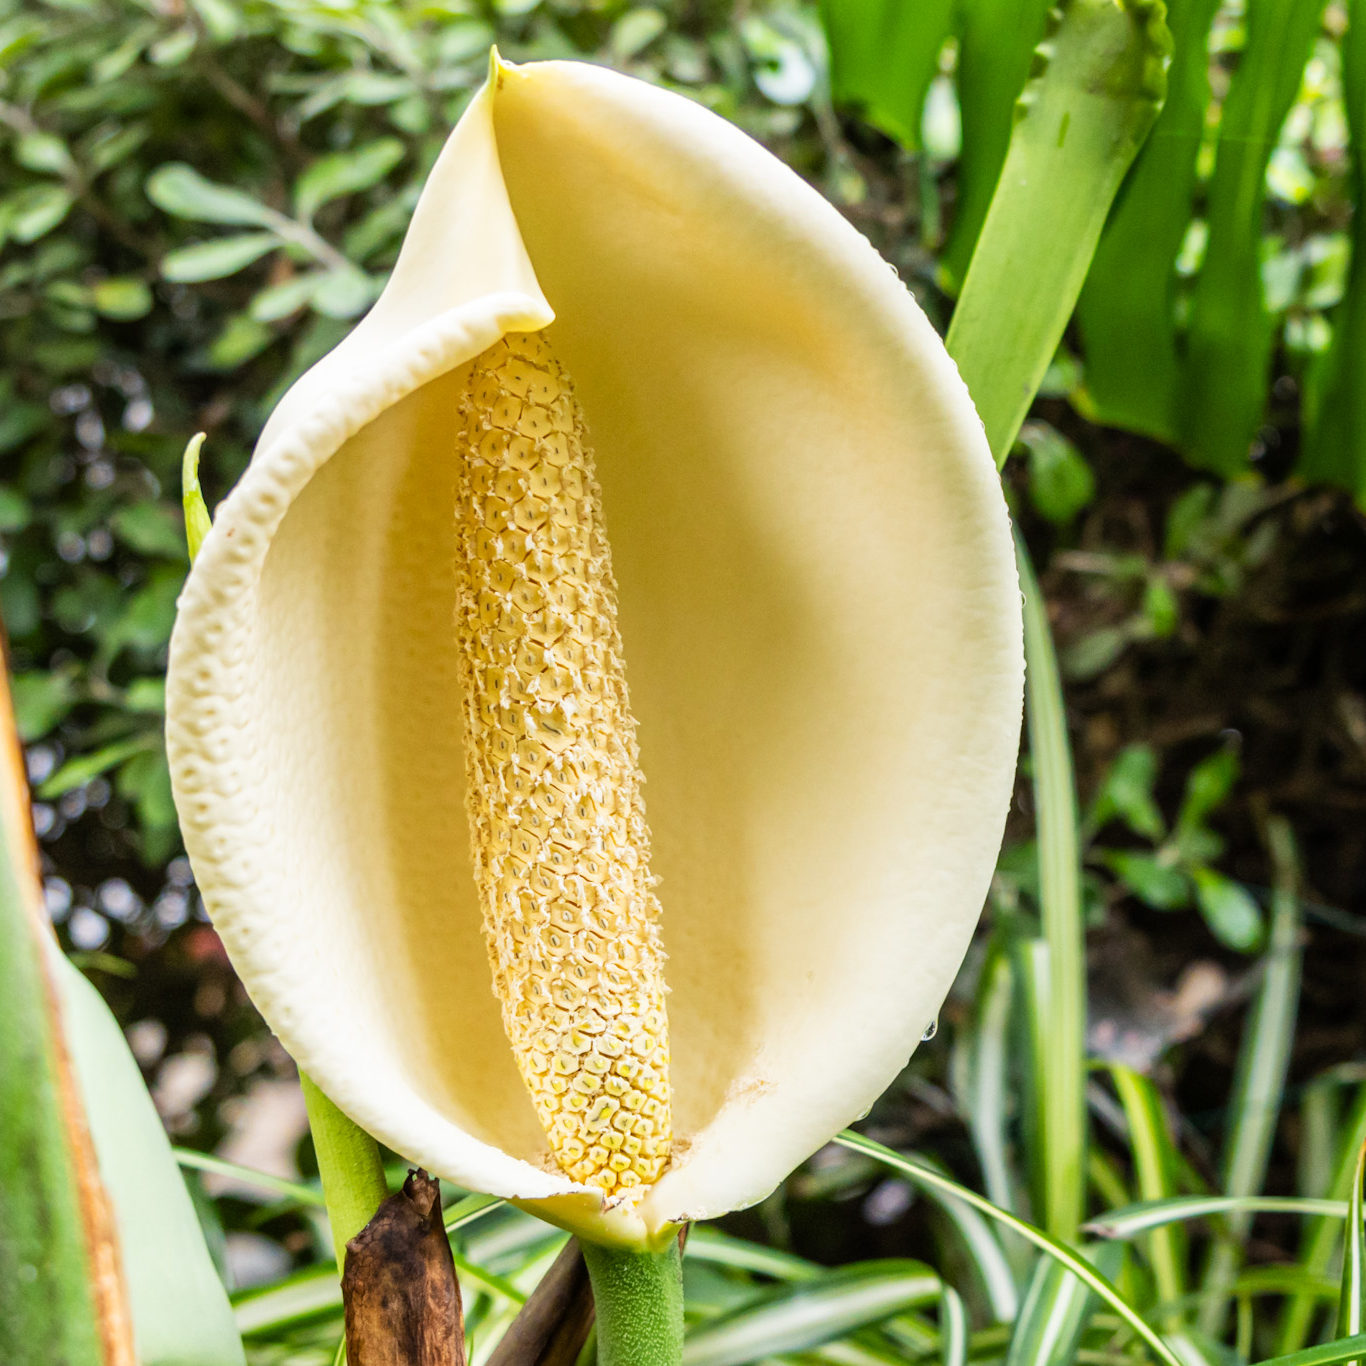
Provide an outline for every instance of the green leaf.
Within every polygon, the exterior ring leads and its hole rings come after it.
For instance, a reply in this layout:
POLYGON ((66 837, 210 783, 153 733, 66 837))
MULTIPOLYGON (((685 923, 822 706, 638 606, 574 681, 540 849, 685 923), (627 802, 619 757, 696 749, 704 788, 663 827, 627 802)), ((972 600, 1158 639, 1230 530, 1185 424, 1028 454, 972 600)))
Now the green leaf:
POLYGON ((237 273, 281 245, 281 240, 274 232, 253 232, 211 239, 173 250, 163 257, 160 264, 161 275, 167 280, 183 283, 195 283, 223 278, 237 273))
POLYGON ((12 698, 19 735, 25 743, 32 743, 49 733, 70 711, 78 699, 74 680, 70 672, 42 670, 15 675, 12 680, 12 698))
POLYGON ((1366 1351, 1366 1334, 1285 1355, 1261 1360, 1254 1366, 1340 1366, 1353 1360, 1366 1351))
POLYGON ((971 1027, 960 1051, 956 1042, 954 1058, 954 1088, 960 1113, 966 1118, 988 1195, 999 1207, 1013 1211, 1017 1206, 1017 1179, 1011 1159, 1009 1134, 1013 1105, 1009 1075, 1010 1032, 1015 1001, 1015 983, 1009 955, 996 942, 983 963, 971 1027))
POLYGON ((1155 118, 1164 93, 1164 62, 1171 46, 1160 5, 1151 0, 1067 0, 1053 20, 1045 62, 1022 93, 1006 159, 946 341, 982 417, 997 465, 1003 463, 1064 332, 1115 191, 1155 118))
POLYGON ((284 1328, 340 1314, 342 1303, 341 1287, 336 1264, 327 1262, 290 1275, 270 1286, 245 1292, 234 1297, 233 1311, 237 1331, 244 1337, 256 1337, 274 1333, 284 1328))
MULTIPOLYGON (((1153 1081, 1122 1065, 1110 1064, 1110 1071, 1125 1114, 1138 1192, 1143 1200, 1158 1201, 1175 1196, 1176 1151, 1161 1098, 1153 1081)), ((1147 1241, 1147 1253, 1160 1299, 1174 1305, 1186 1294, 1185 1247, 1181 1229, 1171 1226, 1154 1230, 1147 1241)), ((1176 1312, 1167 1327, 1177 1327, 1181 1316, 1176 1312)))
POLYGON ((683 1366, 739 1366, 762 1358, 806 1350, 886 1319, 910 1307, 937 1301, 941 1293, 941 1279, 929 1268, 915 1261, 890 1260, 855 1263, 798 1284, 780 1287, 735 1310, 708 1321, 688 1334, 683 1351, 683 1366))
POLYGON ((15 145, 14 154, 19 164, 32 171, 64 178, 74 169, 74 163, 66 145, 60 137, 45 131, 35 130, 20 137, 15 145))
POLYGON ((612 26, 609 42, 611 53, 620 62, 626 62, 637 56, 668 29, 669 20, 663 12, 653 6, 641 6, 626 11, 612 26))
POLYGON ((1343 298, 1332 316, 1332 343, 1327 357, 1307 375, 1304 411, 1304 438, 1298 472, 1306 478, 1329 480, 1351 491, 1360 503, 1366 501, 1366 386, 1360 382, 1360 360, 1366 353, 1366 213, 1359 210, 1366 202, 1366 0, 1348 0, 1349 25, 1342 42, 1343 92, 1349 135, 1351 166, 1350 201, 1359 208, 1352 216, 1350 268, 1343 298))
MULTIPOLYGON (((1366 1143, 1359 1151, 1349 1200, 1337 1325, 1338 1337, 1348 1337, 1366 1332, 1366 1218, 1363 1207, 1363 1183, 1366 1179, 1366 1143)), ((1352 1366, 1362 1366, 1359 1358, 1352 1366)))
POLYGON ((832 1140, 837 1144, 870 1157, 926 1186, 935 1186, 954 1195, 989 1218, 1004 1225, 1066 1268, 1079 1278, 1122 1318, 1166 1366, 1182 1366, 1181 1361, 1162 1338, 1115 1288, 1108 1278, 1099 1272, 1070 1247, 1025 1221, 998 1208, 984 1197, 933 1170, 913 1161, 870 1139, 847 1130, 832 1140))
POLYGON ((103 316, 114 320, 129 321, 141 318, 151 310, 153 303, 152 293, 145 282, 135 277, 108 277, 90 286, 90 299, 96 310, 103 316))
POLYGON ((16 241, 27 244, 34 242, 59 225, 67 216, 75 202, 74 194, 62 184, 42 184, 29 187, 7 198, 3 204, 8 224, 8 235, 16 241))
POLYGON ((1017 118, 1016 102, 1035 67, 1036 46, 1045 35, 1051 0, 967 0, 958 7, 958 94, 962 127, 962 148, 956 172, 957 206, 951 232, 941 265, 951 285, 964 279, 998 185, 1017 118))
MULTIPOLYGON (((1267 821, 1266 838, 1274 876, 1271 925, 1262 981, 1244 1026, 1222 1158, 1223 1189, 1232 1196, 1252 1196, 1263 1189, 1285 1087, 1299 999, 1302 952, 1297 858, 1289 828, 1280 817, 1267 821)), ((1242 1257, 1241 1243, 1250 1228, 1250 1216, 1237 1212, 1228 1220, 1232 1237, 1214 1244, 1201 1281, 1202 1299, 1198 1322, 1202 1332, 1217 1337, 1225 1320, 1227 1291, 1242 1257)), ((1196 872, 1196 887, 1200 895, 1201 873, 1196 872)), ((1211 912, 1201 899, 1208 920, 1211 912)))
POLYGON ((1263 420, 1275 324, 1264 297, 1261 273, 1262 235, 1253 228, 1262 224, 1267 164, 1318 33, 1324 0, 1263 0, 1248 7, 1247 41, 1222 110, 1217 159, 1207 198, 1208 239, 1203 263, 1192 293, 1183 367, 1176 397, 1180 440, 1191 463, 1227 476, 1246 468, 1251 444, 1263 420))
POLYGON ((1191 886, 1184 871, 1158 855, 1124 850, 1106 850, 1101 853, 1102 861, 1137 898, 1154 909, 1168 911, 1190 905, 1191 886))
POLYGON ((1153 795, 1158 768, 1157 752, 1148 744, 1133 744, 1122 750, 1111 764, 1094 798, 1086 820, 1087 829, 1094 831, 1101 829, 1112 819, 1119 818, 1134 833, 1153 841, 1160 840, 1166 833, 1165 822, 1153 795))
POLYGON ((157 743, 156 734, 144 733, 101 746, 91 753, 78 755, 67 761, 39 787, 37 795, 44 800, 56 799, 69 791, 82 786, 135 755, 141 754, 157 743))
POLYGON ((1028 422, 1022 427, 1020 437, 1028 456, 1028 493, 1031 504, 1046 519, 1058 526, 1067 526, 1091 502, 1095 492, 1095 479, 1090 467, 1075 445, 1050 425, 1040 422, 1028 422))
POLYGON ((347 266, 328 271, 318 280, 311 293, 311 303, 319 313, 327 317, 342 319, 354 318, 366 310, 377 298, 382 282, 371 277, 358 268, 347 266))
MULTIPOLYGON (((1067 1366, 1075 1360, 1094 1295, 1093 1291, 1061 1264, 1048 1258, 1041 1258, 1035 1265, 1020 1313, 1013 1326, 1004 1366, 1067 1366)), ((1123 1263, 1123 1245, 1112 1243, 1082 1248, 1082 1253, 1109 1279, 1113 1279, 1123 1263)))
POLYGON ((315 271, 295 276, 267 287, 254 296, 249 306, 249 315, 255 322, 264 323, 279 321, 311 303, 314 293, 325 276, 324 272, 315 271))
POLYGON ((1085 357, 1085 386, 1078 405, 1094 420, 1170 441, 1175 440, 1178 349, 1176 329, 1176 259, 1189 225, 1196 182, 1196 162, 1209 96, 1207 37, 1218 0, 1168 0, 1168 14, 1175 52, 1168 73, 1166 102, 1121 191, 1100 240, 1076 308, 1085 357))
POLYGON ((1022 539, 1015 544, 1024 600, 1027 734, 1034 767, 1034 788, 1038 836, 1041 910, 1046 947, 1046 980, 1049 1020, 1043 1056, 1037 1060, 1036 1077, 1040 1099, 1039 1136, 1042 1164, 1044 1225, 1053 1237, 1072 1240, 1081 1221, 1085 1187, 1076 1175, 1085 1169, 1088 1124, 1085 1095, 1086 971, 1076 793, 1064 700, 1044 600, 1022 539))
MULTIPOLYGON (((1366 1143, 1366 1085, 1357 1085, 1351 1109, 1343 1123, 1335 1113, 1331 1118, 1332 1134, 1337 1140, 1337 1150, 1329 1178, 1317 1188, 1334 1199, 1341 1200, 1352 1194, 1353 1182, 1359 1182, 1357 1166, 1362 1148, 1366 1143)), ((1311 1220, 1305 1226, 1297 1263, 1310 1276, 1323 1276, 1328 1273, 1342 1230, 1331 1216, 1311 1220)), ((1277 1337, 1277 1351, 1283 1354, 1303 1347, 1313 1323, 1317 1306, 1310 1295, 1295 1295, 1287 1303, 1277 1337)), ((1318 1079, 1307 1088, 1303 1108, 1302 1128, 1308 1135, 1314 1101, 1327 1098, 1324 1093, 1336 1089, 1337 1079, 1330 1074, 1318 1079)), ((1305 1193, 1313 1195, 1317 1190, 1312 1188, 1305 1193)), ((1309 1147, 1307 1140, 1302 1140, 1302 1147, 1309 1147)))
POLYGON ((103 1180, 114 1211, 140 1366, 244 1366, 245 1358, 226 1295, 203 1240, 198 1219, 159 1118, 118 1025, 97 992, 70 963, 59 962, 58 979, 69 1045, 103 1180))
POLYGON ((206 434, 201 432, 193 436, 187 445, 182 458, 182 499, 184 518, 186 547, 191 563, 195 559, 206 535, 211 528, 211 519, 201 491, 198 474, 200 455, 206 434))
POLYGON ((1096 1237, 1129 1239, 1173 1223, 1206 1218, 1217 1215, 1294 1214, 1340 1220, 1346 1219, 1348 1209, 1346 1201, 1320 1198, 1252 1196, 1202 1195, 1138 1202, 1111 1210, 1084 1225, 1083 1231, 1096 1237))
POLYGON ((280 216, 241 191, 209 181, 185 163, 168 163, 156 169, 146 181, 146 194, 156 206, 172 216, 196 222, 238 225, 275 226, 280 216))
POLYGON ((1227 799, 1238 776, 1240 765, 1236 751, 1230 747, 1225 747, 1198 763, 1188 777, 1182 803, 1177 820, 1177 829, 1188 830, 1201 826, 1227 799))
POLYGON ((323 205, 342 196, 370 189, 388 175, 405 155, 404 144, 397 138, 386 137, 377 139, 349 151, 328 154, 311 163, 299 176, 294 189, 295 211, 301 220, 310 221, 323 205))
POLYGON ((53 1008, 51 962, 58 954, 45 922, 19 745, 10 717, 8 690, 0 671, 0 1113, 5 1117, 0 1126, 0 1361, 31 1362, 36 1344, 41 1344, 45 1359, 69 1366, 104 1366, 79 1192, 82 1163, 63 1098, 66 1091, 60 1024, 53 1008))
POLYGON ((184 543, 178 522, 171 510, 163 504, 149 501, 125 504, 110 517, 110 528, 118 540, 140 555, 178 560, 184 555, 184 543))
POLYGON ((150 863, 163 862, 171 857, 178 847, 178 829, 167 760, 163 746, 159 742, 155 747, 134 756, 120 768, 117 778, 117 789, 121 795, 135 804, 145 855, 150 863))
POLYGON ((210 370, 224 372, 236 369, 264 351, 275 339, 275 331, 243 312, 229 317, 218 334, 197 358, 198 363, 210 370))
POLYGON ((1211 931, 1225 946, 1240 952, 1251 952, 1261 943, 1263 934, 1263 917, 1258 903, 1240 884, 1207 867, 1195 866, 1190 869, 1198 905, 1211 931))
POLYGON ((859 109, 868 122, 911 151, 920 146, 922 117, 928 88, 936 73, 940 52, 952 28, 953 0, 918 0, 910 5, 902 0, 822 0, 820 11, 829 49, 831 94, 835 101, 859 109))
POLYGON ((18 531, 27 526, 33 515, 32 505, 26 497, 16 489, 0 486, 0 533, 18 531))

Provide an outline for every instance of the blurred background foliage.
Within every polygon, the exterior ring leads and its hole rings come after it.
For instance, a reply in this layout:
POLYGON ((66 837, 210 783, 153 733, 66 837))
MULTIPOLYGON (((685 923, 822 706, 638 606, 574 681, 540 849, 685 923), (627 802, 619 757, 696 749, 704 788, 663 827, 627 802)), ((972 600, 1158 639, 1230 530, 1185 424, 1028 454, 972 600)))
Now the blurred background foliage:
MULTIPOLYGON (((232 487, 271 403, 367 309, 385 277, 427 169, 485 71, 492 41, 512 60, 586 57, 680 90, 741 125, 827 194, 893 263, 942 331, 1004 157, 1013 107, 1045 28, 1046 0, 669 0, 0 0, 0 595, 46 866, 49 910, 65 943, 116 1008, 174 1136, 289 1176, 303 1129, 289 1067, 244 999, 197 901, 175 827, 161 737, 166 640, 186 565, 177 478, 188 435, 208 432, 201 475, 211 505, 232 487)), ((1305 973, 1282 1126, 1263 1158, 1273 1188, 1294 1189, 1308 1159, 1333 1167, 1306 1135, 1360 1078, 1326 1070, 1366 1056, 1366 919, 1366 522, 1366 218, 1357 212, 1366 178, 1366 5, 1338 0, 1172 0, 1175 47, 1167 106, 1117 199, 1069 331, 1007 471, 1007 485, 1044 583, 1068 693, 1080 793, 1094 1055, 1153 1077, 1172 1108, 1189 1190, 1217 1178, 1246 1000, 1259 989, 1273 879, 1267 818, 1284 815, 1302 854, 1305 973)), ((1024 788, 982 942, 945 1014, 950 1024, 872 1117, 887 1142, 935 1149, 1002 1202, 1028 1210, 996 1148, 965 1128, 1013 935, 1037 926, 1039 873, 1024 788)), ((902 1181, 875 1176, 864 1160, 831 1149, 737 1227, 819 1259, 924 1250, 935 1226, 902 1181)), ((240 1281, 263 1280, 317 1252, 316 1222, 228 1187, 222 1201, 240 1281)), ((1122 1099, 1093 1084, 1092 1105, 1115 1132, 1122 1099)), ((1118 1168, 1092 1175, 1115 1202, 1132 1193, 1118 1168)), ((1019 1122, 1000 1078, 1003 1135, 1019 1122)))

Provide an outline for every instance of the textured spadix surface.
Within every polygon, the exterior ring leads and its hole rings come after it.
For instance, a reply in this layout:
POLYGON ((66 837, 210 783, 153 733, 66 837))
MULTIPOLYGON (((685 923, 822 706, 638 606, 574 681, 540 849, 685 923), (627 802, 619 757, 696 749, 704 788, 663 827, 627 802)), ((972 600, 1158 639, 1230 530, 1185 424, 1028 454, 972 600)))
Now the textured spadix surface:
POLYGON ((389 286, 368 317, 285 396, 195 561, 173 641, 167 728, 177 800, 198 881, 239 973, 283 1043, 336 1103, 405 1156, 469 1187, 534 1201, 550 1216, 605 1238, 634 1239, 752 1202, 874 1099, 903 1066, 956 972, 986 892, 1008 801, 1018 738, 1022 676, 1019 600, 1005 510, 979 423, 950 360, 892 270, 814 191, 737 130, 681 98, 588 65, 549 63, 500 69, 463 118, 433 172, 389 286), (454 509, 462 479, 461 408, 474 360, 507 334, 542 331, 574 383, 593 448, 619 594, 619 620, 663 914, 673 1120, 672 1163, 636 1205, 599 1215, 600 1197, 556 1165, 503 1029, 490 981, 466 812, 454 509))

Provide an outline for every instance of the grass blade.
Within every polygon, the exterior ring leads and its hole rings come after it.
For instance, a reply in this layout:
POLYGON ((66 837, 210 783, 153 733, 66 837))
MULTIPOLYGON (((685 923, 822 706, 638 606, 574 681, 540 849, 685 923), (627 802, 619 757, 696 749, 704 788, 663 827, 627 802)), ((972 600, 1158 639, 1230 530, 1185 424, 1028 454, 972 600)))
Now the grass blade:
POLYGON ((685 1366, 737 1366, 763 1358, 806 1350, 886 1319, 910 1307, 939 1300, 942 1289, 941 1278, 921 1263, 903 1260, 859 1262, 807 1281, 781 1286, 756 1301, 704 1323, 686 1336, 682 1359, 685 1366))
POLYGON ((935 1171, 861 1135, 846 1130, 833 1140, 842 1146, 871 1157, 923 1185, 949 1193, 993 1220, 1004 1225, 1064 1266, 1108 1304, 1166 1366, 1182 1366, 1181 1361, 1163 1339, 1127 1302, 1115 1289, 1111 1282, 1074 1251, 1042 1230, 996 1207, 984 1197, 935 1171))
MULTIPOLYGON (((1020 1314, 1014 1326, 1004 1366, 1068 1366, 1075 1358, 1086 1323, 1088 1309, 1094 1298, 1092 1290, 1060 1264, 1046 1257, 1037 1261, 1020 1314)), ((1086 1250, 1087 1260, 1093 1260, 1101 1274, 1112 1280, 1123 1262, 1122 1245, 1112 1243, 1086 1250)))
POLYGON ((1342 1220, 1348 1216, 1347 1202, 1327 1198, 1212 1195, 1176 1197, 1164 1200, 1139 1202, 1111 1211, 1087 1222, 1083 1231, 1097 1237, 1121 1239, 1133 1238, 1169 1224, 1219 1215, 1241 1214, 1249 1217, 1257 1213, 1298 1214, 1342 1220))
MULTIPOLYGON (((1300 937, 1302 923, 1292 836, 1286 823, 1278 818, 1268 822, 1266 836, 1274 874, 1270 932, 1263 979, 1244 1028, 1223 1163, 1224 1192, 1233 1196, 1251 1196, 1261 1191, 1281 1105, 1298 1007, 1302 952, 1300 937)), ((1203 1333, 1217 1338, 1225 1319, 1227 1290, 1241 1261, 1240 1243, 1250 1229, 1251 1215, 1237 1210, 1229 1218, 1230 1237, 1214 1244, 1202 1282, 1204 1295, 1198 1322, 1203 1333)))
POLYGON ((1333 333, 1330 349, 1321 366, 1312 366, 1307 377, 1305 401, 1305 441, 1299 472, 1307 478, 1329 480, 1351 491, 1359 502, 1366 501, 1366 386, 1360 383, 1360 358, 1366 354, 1366 213, 1360 210, 1366 203, 1366 0, 1348 0, 1349 25, 1342 42, 1344 101, 1349 131, 1351 166, 1350 202, 1358 206, 1351 225, 1351 259, 1345 295, 1333 314, 1333 333))
POLYGON ((967 1313, 961 1297, 946 1283, 942 1291, 940 1311, 941 1360, 944 1366, 968 1366, 969 1338, 967 1313))
POLYGON ((1041 1052, 1033 1070, 1040 1093, 1038 1149, 1043 1156, 1041 1204, 1044 1225, 1054 1237, 1073 1240, 1083 1214, 1085 1187, 1080 1174, 1086 1170, 1087 1114, 1085 1096, 1086 975, 1075 786, 1060 678, 1044 601, 1023 543, 1017 537, 1017 556, 1024 599, 1027 728, 1033 767, 1042 919, 1046 953, 1047 1028, 1042 1027, 1043 1002, 1035 1004, 1041 1052))
POLYGON ((1262 223, 1266 168, 1280 129, 1295 96, 1320 23, 1324 0, 1257 0, 1247 6, 1247 42, 1223 107, 1215 169, 1208 191, 1208 236, 1204 262, 1192 291, 1185 360, 1178 396, 1182 445, 1193 464, 1228 476, 1246 468, 1250 447, 1263 418, 1275 323, 1266 306, 1261 278, 1262 223))
MULTIPOLYGON (((1359 1151, 1354 1173, 1346 1230, 1337 1329, 1339 1337, 1348 1337, 1360 1334, 1366 1329, 1366 1317, 1363 1313, 1363 1297, 1366 1293, 1366 1225, 1363 1221, 1363 1183, 1366 1179, 1366 1143, 1359 1151)), ((1361 1359, 1353 1359, 1353 1366, 1361 1366, 1361 1359)))
POLYGON ((1351 1338, 1259 1361, 1254 1366, 1342 1366, 1366 1351, 1366 1333, 1351 1338))
POLYGON ((1017 1212, 1017 1180, 1010 1154, 1008 1133, 1012 1103, 1009 1080, 1009 1042, 1014 1000, 1014 977, 1008 953, 993 944, 984 963, 975 996, 972 1024, 955 1037, 952 1071, 957 1107, 967 1125, 980 1166, 985 1192, 998 1207, 1017 1212))
MULTIPOLYGON (((1360 1151, 1366 1140, 1366 1085, 1357 1089, 1351 1112, 1341 1130, 1343 1136, 1332 1177, 1325 1187, 1331 1199, 1345 1201, 1352 1190, 1360 1151)), ((1343 1231, 1337 1219, 1322 1217, 1306 1225, 1297 1264, 1311 1277, 1326 1275, 1343 1231)), ((1277 1343, 1277 1350, 1285 1354, 1302 1348, 1308 1336, 1317 1306, 1312 1296, 1296 1295, 1287 1301, 1277 1343)))
POLYGON ((322 1207, 324 1203, 322 1191, 318 1188, 250 1168, 213 1155, 187 1149, 175 1148, 172 1153, 180 1167, 226 1178, 255 1188, 275 1199, 306 1207, 322 1207))
MULTIPOLYGON (((1139 1194, 1146 1201, 1166 1199, 1176 1194, 1173 1175, 1174 1151, 1161 1100, 1155 1087, 1149 1079, 1120 1064, 1110 1064, 1110 1071, 1128 1123, 1130 1144, 1139 1194)), ((1185 1294, 1185 1243, 1177 1225, 1154 1230, 1147 1240, 1149 1258, 1160 1299, 1170 1303, 1178 1302, 1185 1294)), ((1178 1327, 1181 1316, 1177 1315, 1166 1327, 1173 1330, 1178 1327)))
POLYGON ((1219 0, 1170 0, 1167 11, 1175 49, 1163 108, 1124 185, 1103 232, 1078 303, 1077 314, 1085 358, 1085 387, 1081 405, 1092 420, 1147 434, 1171 444, 1176 435, 1175 403, 1179 372, 1175 309, 1176 259, 1190 223, 1196 184, 1196 163, 1209 96, 1208 33, 1219 0))
MULTIPOLYGON (((1020 96, 1008 152, 946 340, 976 403, 998 464, 1003 463, 1070 318, 1114 194, 1153 122, 1163 98, 1165 61, 1171 45, 1159 0, 1065 0, 1052 19, 1048 39, 1039 49, 1042 66, 1020 96)), ((1002 41, 999 28, 990 41, 1002 41)))
POLYGON ((6 673, 0 666, 0 1116, 0 1327, 0 1361, 28 1362, 39 1343, 49 1359, 70 1366, 130 1366, 134 1360, 131 1332, 108 1205, 101 1183, 63 1036, 53 965, 58 953, 45 917, 20 744, 14 726, 6 673))

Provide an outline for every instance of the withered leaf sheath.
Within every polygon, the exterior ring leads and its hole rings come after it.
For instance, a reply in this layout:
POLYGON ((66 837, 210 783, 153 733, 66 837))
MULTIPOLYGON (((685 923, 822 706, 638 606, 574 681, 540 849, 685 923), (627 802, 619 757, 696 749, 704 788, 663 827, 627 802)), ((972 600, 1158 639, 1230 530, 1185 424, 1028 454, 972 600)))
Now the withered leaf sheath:
POLYGON ((457 633, 460 642, 473 855, 496 993, 515 1058, 558 1163, 573 1178, 616 1196, 655 1182, 669 1159, 670 1143, 669 1063, 659 906, 653 891, 635 731, 625 683, 614 580, 583 416, 566 375, 541 334, 512 334, 476 358, 462 402, 457 520, 457 633))

